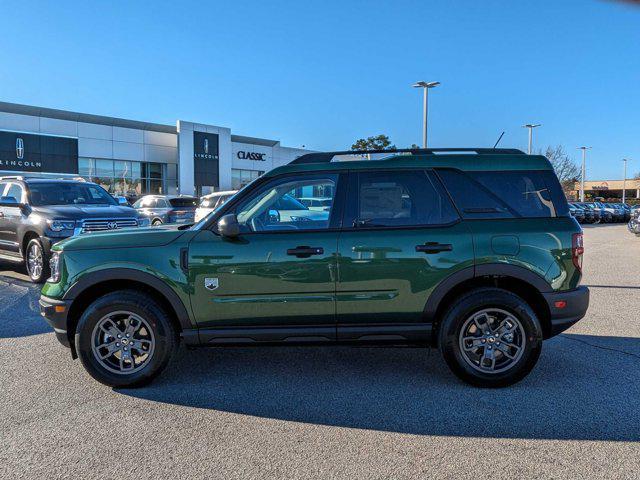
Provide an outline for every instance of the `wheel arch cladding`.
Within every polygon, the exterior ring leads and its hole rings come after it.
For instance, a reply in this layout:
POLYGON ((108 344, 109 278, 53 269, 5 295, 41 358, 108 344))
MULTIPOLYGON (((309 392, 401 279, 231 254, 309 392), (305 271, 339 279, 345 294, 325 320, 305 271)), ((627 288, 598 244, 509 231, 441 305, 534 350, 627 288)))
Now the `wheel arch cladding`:
POLYGON ((132 269, 118 268, 94 272, 84 276, 66 292, 63 298, 72 302, 69 312, 67 328, 67 334, 69 338, 73 338, 77 324, 82 313, 96 298, 111 292, 121 290, 136 290, 149 294, 163 307, 167 310, 178 332, 193 328, 185 305, 173 289, 160 279, 150 274, 132 269))
POLYGON ((525 268, 512 265, 494 264, 485 264, 467 268, 453 274, 438 284, 429 297, 424 309, 424 318, 434 324, 433 335, 434 344, 437 340, 438 325, 447 309, 457 297, 475 288, 488 287, 496 287, 516 294, 529 304, 541 323, 544 338, 549 338, 551 331, 550 311, 542 293, 551 291, 551 288, 543 278, 525 268))

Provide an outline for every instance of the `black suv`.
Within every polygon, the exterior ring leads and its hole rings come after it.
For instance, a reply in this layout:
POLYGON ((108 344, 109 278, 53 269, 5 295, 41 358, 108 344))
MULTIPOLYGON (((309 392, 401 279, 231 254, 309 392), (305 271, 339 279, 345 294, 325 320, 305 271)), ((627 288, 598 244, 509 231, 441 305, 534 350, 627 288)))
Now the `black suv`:
POLYGON ((0 259, 23 263, 32 281, 37 283, 44 282, 49 275, 49 257, 51 245, 62 239, 87 232, 100 231, 142 226, 149 219, 139 219, 135 209, 122 205, 99 185, 79 180, 64 180, 40 178, 12 177, 0 177, 0 259))

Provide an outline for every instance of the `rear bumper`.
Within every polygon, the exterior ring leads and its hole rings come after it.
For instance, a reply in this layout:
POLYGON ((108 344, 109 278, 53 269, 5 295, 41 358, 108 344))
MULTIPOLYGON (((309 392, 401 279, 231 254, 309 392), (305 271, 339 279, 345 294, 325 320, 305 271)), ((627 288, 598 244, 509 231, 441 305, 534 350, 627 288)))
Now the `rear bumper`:
POLYGON ((562 292, 545 293, 543 295, 548 305, 550 313, 551 329, 547 338, 553 337, 564 331, 576 323, 585 316, 589 303, 589 290, 586 286, 581 286, 576 289, 562 292))
POLYGON ((58 341, 66 347, 70 347, 70 345, 67 333, 67 321, 68 313, 71 303, 70 301, 58 300, 41 295, 39 302, 41 316, 43 316, 49 325, 53 328, 58 341))

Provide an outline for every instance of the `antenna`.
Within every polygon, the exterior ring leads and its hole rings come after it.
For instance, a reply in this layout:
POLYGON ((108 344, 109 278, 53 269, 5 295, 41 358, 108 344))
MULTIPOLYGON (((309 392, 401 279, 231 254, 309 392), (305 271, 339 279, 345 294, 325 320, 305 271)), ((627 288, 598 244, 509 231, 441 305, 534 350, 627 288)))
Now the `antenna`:
POLYGON ((499 143, 503 137, 505 133, 505 131, 503 131, 500 135, 493 147, 494 148, 496 148, 499 143))

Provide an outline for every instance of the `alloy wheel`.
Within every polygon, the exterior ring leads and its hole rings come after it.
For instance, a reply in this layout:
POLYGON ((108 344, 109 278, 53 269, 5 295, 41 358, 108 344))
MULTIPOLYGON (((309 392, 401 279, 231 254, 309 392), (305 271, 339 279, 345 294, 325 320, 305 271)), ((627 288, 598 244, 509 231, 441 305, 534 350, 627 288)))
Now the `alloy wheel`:
POLYGON ((104 316, 99 320, 93 330, 92 337, 92 351, 95 358, 104 369, 117 374, 125 375, 137 372, 146 366, 152 359, 155 348, 155 336, 148 322, 137 314, 127 311, 117 311, 104 316))
POLYGON ((44 263, 44 259, 42 249, 37 242, 33 242, 29 247, 27 254, 27 267, 30 278, 34 280, 38 280, 41 276, 43 272, 44 263))
POLYGON ((526 344, 526 338, 523 326, 518 318, 505 310, 494 308, 487 308, 472 314, 464 323, 459 335, 459 342, 460 350, 465 361, 474 369, 484 373, 495 374, 506 371, 516 365, 524 352, 526 344))

